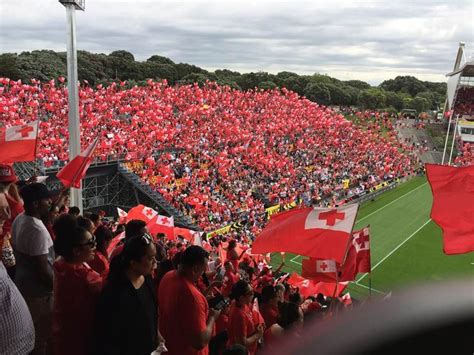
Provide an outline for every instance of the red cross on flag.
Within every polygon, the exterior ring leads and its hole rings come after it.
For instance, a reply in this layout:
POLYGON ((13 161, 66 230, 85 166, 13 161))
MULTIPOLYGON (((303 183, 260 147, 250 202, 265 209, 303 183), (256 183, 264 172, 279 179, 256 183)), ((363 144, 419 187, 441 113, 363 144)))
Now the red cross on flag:
POLYGON ((24 125, 14 126, 7 128, 4 127, 0 128, 0 163, 10 163, 26 161, 34 161, 36 148, 38 129, 38 120, 24 125))
POLYGON ((343 261, 357 213, 358 207, 357 203, 332 209, 316 208, 298 208, 275 215, 256 239, 252 246, 253 253, 263 254, 271 252, 287 252, 307 256, 318 259, 329 259, 334 260, 339 263, 343 261))
POLYGON ((123 210, 117 207, 117 211, 118 213, 119 219, 118 223, 121 224, 126 223, 128 214, 123 210))
POLYGON ((71 187, 80 188, 81 181, 85 176, 93 158, 93 154, 98 143, 99 138, 96 138, 86 149, 74 158, 58 172, 56 176, 61 182, 65 187, 71 187))
POLYGON ((316 281, 323 282, 336 282, 337 278, 337 266, 335 260, 322 260, 310 258, 302 260, 302 277, 316 281))
POLYGON ((165 234, 167 238, 171 240, 175 239, 174 232, 174 220, 173 216, 170 217, 156 214, 147 224, 147 227, 152 236, 156 237, 157 235, 161 233, 165 234))
POLYGON ((357 273, 366 273, 371 271, 370 247, 370 243, 369 239, 370 235, 369 225, 361 230, 353 232, 345 261, 341 268, 340 277, 338 278, 342 281, 350 281, 355 280, 357 273))
POLYGON ((158 212, 151 208, 141 204, 136 206, 129 210, 127 218, 128 221, 136 219, 137 220, 141 220, 147 223, 151 221, 154 217, 158 215, 158 212))

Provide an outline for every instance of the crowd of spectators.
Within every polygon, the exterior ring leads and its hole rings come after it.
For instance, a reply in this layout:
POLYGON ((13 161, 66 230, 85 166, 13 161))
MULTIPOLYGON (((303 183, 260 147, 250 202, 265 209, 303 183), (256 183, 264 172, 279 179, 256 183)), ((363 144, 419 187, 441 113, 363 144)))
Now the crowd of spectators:
POLYGON ((462 87, 457 91, 456 98, 454 109, 454 113, 455 115, 459 114, 461 117, 466 115, 468 119, 474 120, 474 87, 462 87))
POLYGON ((456 166, 469 166, 474 164, 474 144, 467 142, 465 142, 461 147, 460 151, 454 162, 456 166))
MULTIPOLYGON (((308 204, 329 200, 343 199, 392 178, 406 176, 416 171, 416 159, 409 152, 411 148, 398 141, 389 114, 368 111, 362 112, 343 112, 351 115, 355 123, 345 119, 343 115, 303 98, 285 89, 268 91, 239 91, 209 83, 203 88, 193 85, 171 87, 165 82, 156 82, 149 80, 146 86, 125 89, 125 83, 93 88, 84 83, 79 90, 82 146, 87 146, 97 135, 102 138, 95 155, 104 161, 108 157, 120 157, 130 162, 128 167, 163 195, 173 205, 192 217, 201 229, 208 231, 245 217, 255 232, 258 228, 264 207, 298 201, 308 204), (349 181, 349 187, 344 185, 343 181, 349 181)), ((68 139, 67 120, 67 90, 60 79, 58 86, 54 80, 44 83, 32 79, 30 85, 0 77, 0 118, 4 125, 17 125, 37 119, 41 120, 37 155, 47 167, 68 159, 68 152, 64 147, 68 139)))
POLYGON ((350 307, 347 298, 332 298, 337 293, 303 295, 279 269, 272 271, 265 258, 258 258, 247 252, 249 247, 242 238, 231 240, 221 237, 201 241, 203 246, 192 245, 183 238, 167 239, 164 235, 150 236, 144 221, 130 220, 124 225, 102 219, 101 214, 78 214, 77 208, 69 207, 67 197, 53 195, 44 184, 30 182, 21 188, 18 200, 7 199, 12 184, 17 185, 13 170, 1 169, 3 178, 0 184, 0 229, 9 224, 14 256, 6 270, 4 263, 0 263, 0 354, 45 354, 62 355, 113 354, 148 355, 156 351, 171 354, 252 354, 277 346, 279 341, 299 336, 305 322, 311 318, 331 317, 341 308, 350 307), (23 211, 13 217, 10 206, 15 205, 23 211), (118 237, 121 243, 111 243, 118 237))

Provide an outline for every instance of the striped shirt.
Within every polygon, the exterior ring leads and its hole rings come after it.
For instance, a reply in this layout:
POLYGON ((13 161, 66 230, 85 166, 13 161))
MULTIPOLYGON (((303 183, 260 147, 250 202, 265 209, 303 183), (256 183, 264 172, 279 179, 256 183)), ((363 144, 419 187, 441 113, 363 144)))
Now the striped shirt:
POLYGON ((35 333, 32 318, 24 299, 15 285, 8 275, 3 263, 0 260, 0 354, 5 355, 22 355, 27 354, 33 350, 35 341, 35 333))

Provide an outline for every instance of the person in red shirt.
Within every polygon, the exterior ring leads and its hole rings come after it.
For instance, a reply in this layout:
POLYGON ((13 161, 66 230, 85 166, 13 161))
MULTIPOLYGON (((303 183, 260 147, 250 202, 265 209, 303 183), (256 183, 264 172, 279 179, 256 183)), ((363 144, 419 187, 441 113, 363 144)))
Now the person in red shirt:
POLYGON ((266 329, 264 336, 265 349, 270 352, 275 346, 279 339, 287 338, 292 337, 290 338, 298 337, 303 325, 303 318, 304 320, 303 312, 297 304, 289 302, 291 303, 284 303, 280 305, 280 314, 277 323, 266 329))
POLYGON ((250 355, 256 354, 258 342, 263 336, 263 324, 255 324, 254 317, 251 306, 254 294, 253 290, 246 281, 241 280, 234 284, 231 295, 231 297, 234 301, 230 311, 229 317, 228 334, 229 338, 228 342, 228 346, 239 344, 246 346, 250 355))
POLYGON ((94 259, 88 262, 89 266, 98 273, 105 277, 107 275, 109 268, 109 261, 107 257, 107 249, 110 242, 113 238, 113 234, 111 230, 102 224, 95 230, 94 235, 97 241, 97 246, 95 251, 95 255, 94 259))
POLYGON ((165 340, 169 355, 193 354, 208 355, 208 345, 213 333, 215 321, 219 317, 220 311, 209 308, 207 301, 201 292, 196 288, 195 284, 207 268, 209 254, 202 248, 198 246, 190 246, 182 253, 177 270, 166 273, 160 283, 158 291, 158 300, 160 312, 160 331, 165 340))
POLYGON ((77 226, 77 220, 71 215, 61 215, 61 228, 55 228, 56 238, 54 242, 55 254, 60 256, 54 264, 54 272, 55 280, 53 294, 52 330, 53 350, 54 355, 70 354, 77 355, 84 355, 89 354, 91 350, 93 322, 96 303, 103 284, 102 277, 90 268, 86 263, 94 258, 96 244, 95 237, 85 229, 77 226), (65 227, 69 223, 69 228, 65 227))
POLYGON ((265 322, 266 328, 270 327, 277 322, 278 314, 279 314, 278 309, 279 296, 278 295, 275 287, 268 285, 263 288, 261 298, 260 312, 265 322))
POLYGON ((235 240, 231 240, 228 245, 226 256, 226 259, 231 262, 234 268, 234 270, 238 270, 239 268, 238 266, 240 257, 239 256, 236 250, 236 248, 237 244, 235 240))
POLYGON ((235 273, 235 271, 233 265, 230 261, 226 261, 224 264, 225 272, 223 279, 222 294, 223 296, 228 297, 231 293, 233 285, 240 279, 239 274, 235 273))

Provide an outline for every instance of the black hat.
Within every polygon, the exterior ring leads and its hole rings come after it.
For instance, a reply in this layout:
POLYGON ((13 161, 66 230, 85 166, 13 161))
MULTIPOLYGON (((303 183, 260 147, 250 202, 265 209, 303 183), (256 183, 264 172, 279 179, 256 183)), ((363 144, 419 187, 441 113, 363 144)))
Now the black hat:
POLYGON ((27 204, 44 199, 52 197, 53 193, 49 191, 46 185, 41 183, 33 183, 24 186, 20 191, 20 194, 23 199, 25 204, 27 204))

